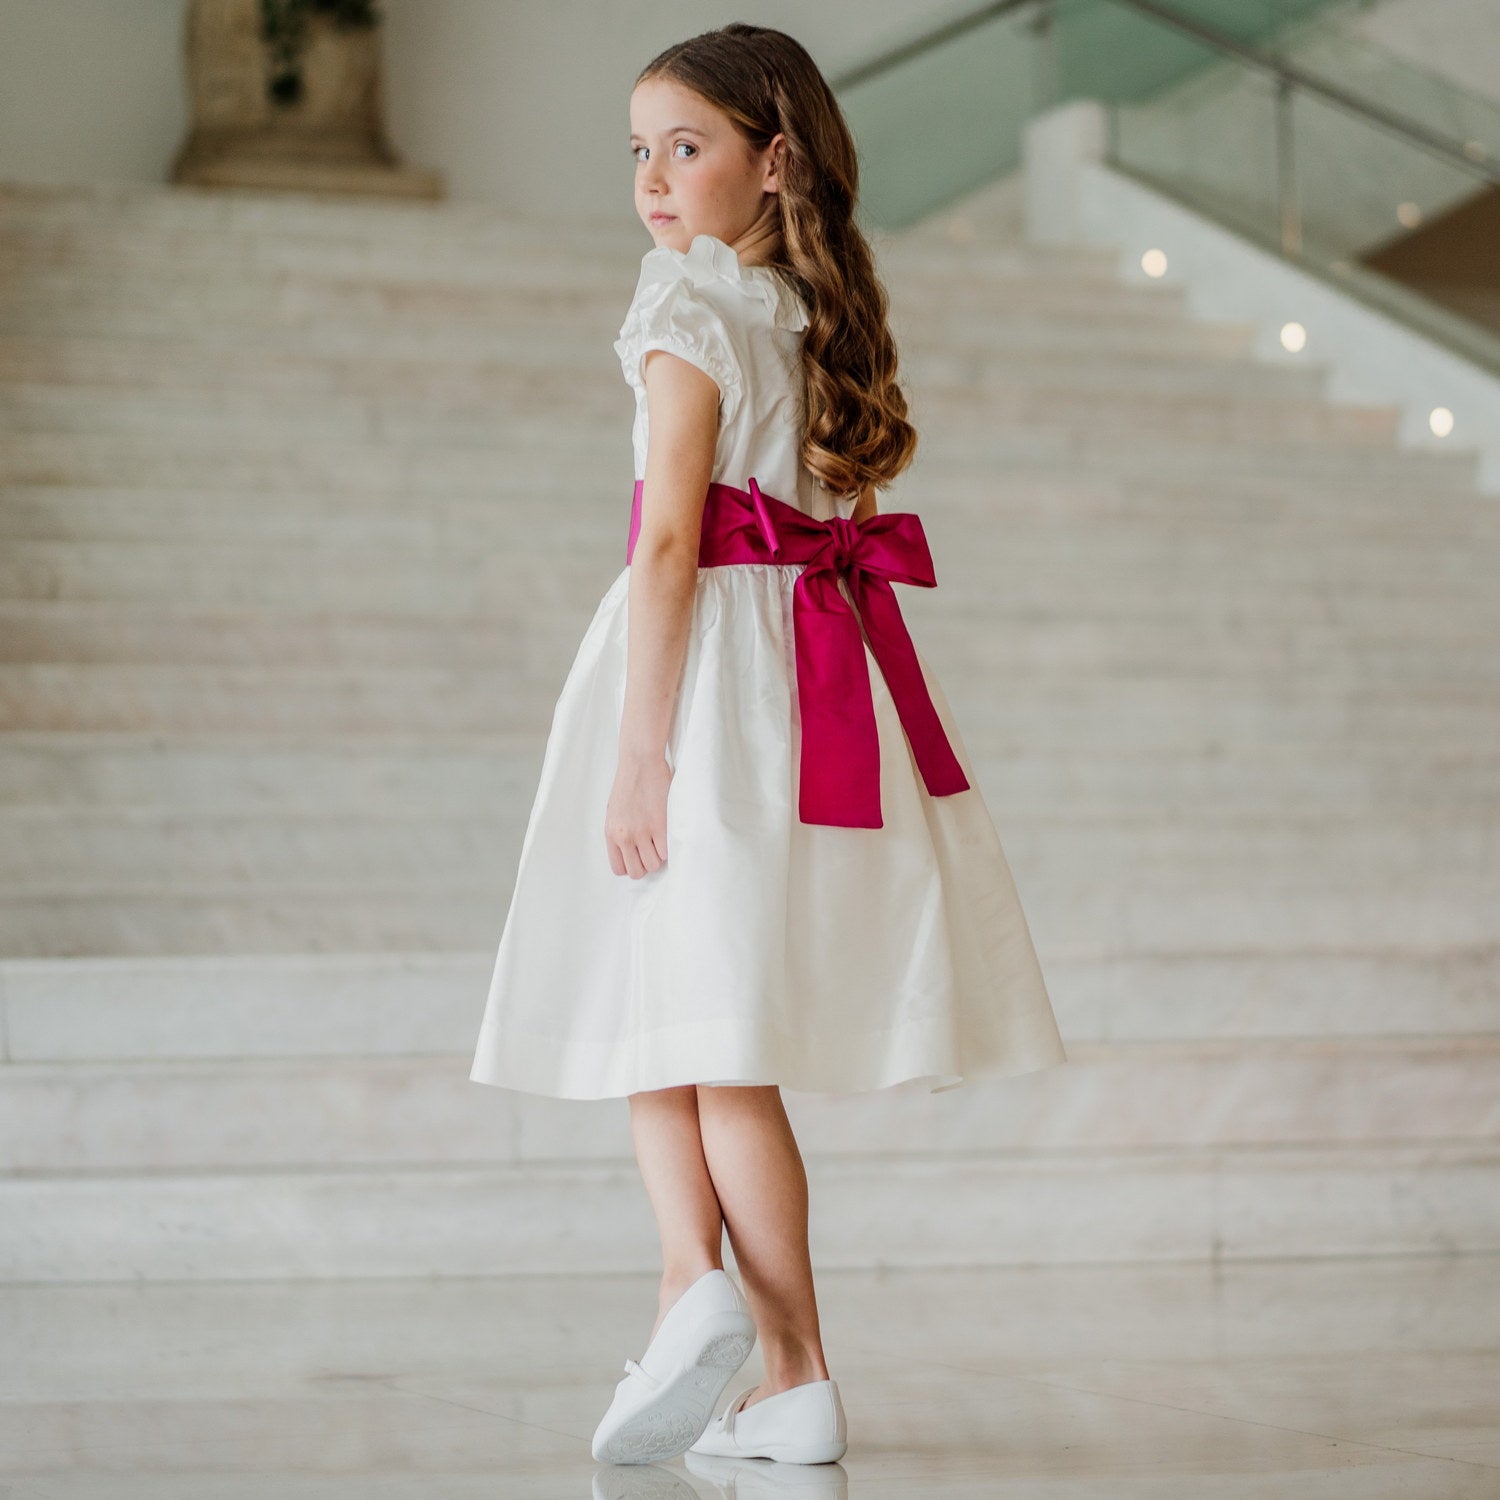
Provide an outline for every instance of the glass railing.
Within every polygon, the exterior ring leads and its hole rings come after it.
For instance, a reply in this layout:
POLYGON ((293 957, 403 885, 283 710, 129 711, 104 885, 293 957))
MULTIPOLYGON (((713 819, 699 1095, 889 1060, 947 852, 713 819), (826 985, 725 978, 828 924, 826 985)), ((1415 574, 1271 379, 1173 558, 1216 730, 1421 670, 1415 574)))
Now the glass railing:
POLYGON ((1492 146, 1500 110, 1393 59, 1375 62, 1376 48, 1307 19, 1320 7, 1307 0, 1000 0, 894 48, 835 84, 861 149, 865 212, 885 228, 923 218, 1018 165, 1025 121, 1057 103, 1088 96, 1108 107, 1110 166, 1327 279, 1483 367, 1500 374, 1500 330, 1495 286, 1465 285, 1464 255, 1446 254, 1445 233, 1470 240, 1500 199, 1500 174, 1492 146))
MULTIPOLYGON (((1055 32, 1048 27, 1052 7, 1041 0, 990 0, 937 27, 925 25, 831 81, 860 147, 864 212, 875 227, 898 228, 913 223, 1018 165, 1026 119, 1063 99, 1087 95, 1106 100, 1142 100, 1178 77, 1181 66, 1200 66, 1204 54, 1164 30, 1147 31, 1131 26, 1112 0, 1078 0, 1065 18, 1066 50, 1062 75, 1053 74, 1055 32)), ((1186 17, 1225 28, 1228 34, 1244 42, 1265 41, 1289 25, 1348 0, 1174 0, 1186 17)))
POLYGON ((1500 162, 1500 104, 1410 63, 1368 40, 1357 30, 1363 7, 1351 15, 1341 6, 1333 14, 1287 28, 1281 36, 1278 51, 1304 73, 1416 124, 1450 143, 1475 162, 1500 162))
POLYGON ((1041 60, 1033 34, 1038 21, 1036 0, 1000 0, 939 29, 918 33, 832 83, 860 151, 862 215, 876 228, 896 229, 916 222, 1018 166, 1025 120, 1049 106, 1056 95, 1037 65, 1041 60))
MULTIPOLYGON (((1109 0, 1136 50, 1158 32, 1171 31, 1178 76, 1145 99, 1108 99, 1110 165, 1341 287, 1471 361, 1500 375, 1500 326, 1487 320, 1485 288, 1472 282, 1475 256, 1464 245, 1500 203, 1500 170, 1482 149, 1448 135, 1433 95, 1427 118, 1406 118, 1386 99, 1361 99, 1352 79, 1321 78, 1306 65, 1293 35, 1282 38, 1283 57, 1277 61, 1182 28, 1162 16, 1165 7, 1133 0, 1109 0)), ((1050 8, 1063 88, 1083 29, 1093 18, 1092 0, 1057 0, 1050 8)), ((1328 46, 1324 58, 1353 55, 1328 46)), ((1492 279, 1487 307, 1496 308, 1492 279)))

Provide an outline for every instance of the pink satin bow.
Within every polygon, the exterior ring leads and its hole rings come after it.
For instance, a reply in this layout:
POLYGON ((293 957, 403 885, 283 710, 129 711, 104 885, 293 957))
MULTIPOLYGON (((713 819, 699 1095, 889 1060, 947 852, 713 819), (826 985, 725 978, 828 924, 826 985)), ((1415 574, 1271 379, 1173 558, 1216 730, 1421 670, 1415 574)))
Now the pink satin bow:
MULTIPOLYGON (((756 562, 805 564, 793 588, 794 644, 802 736, 799 778, 799 815, 801 822, 851 827, 881 828, 879 740, 864 646, 864 635, 886 683, 928 793, 938 797, 970 788, 934 706, 891 582, 936 586, 932 562, 919 516, 906 512, 880 513, 861 523, 835 516, 824 522, 762 491, 753 476, 746 491, 712 482, 706 499, 699 555, 700 567, 756 562), (837 586, 845 578, 854 607, 837 586)), ((626 558, 630 561, 639 529, 643 481, 636 481, 626 558)))

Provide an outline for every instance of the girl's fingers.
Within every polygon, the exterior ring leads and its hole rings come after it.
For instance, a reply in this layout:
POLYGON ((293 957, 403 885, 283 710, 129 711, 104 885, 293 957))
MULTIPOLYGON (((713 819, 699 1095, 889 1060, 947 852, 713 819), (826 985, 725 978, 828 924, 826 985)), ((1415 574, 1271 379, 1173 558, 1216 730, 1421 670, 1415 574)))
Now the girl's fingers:
POLYGON ((617 843, 613 837, 606 835, 606 845, 611 868, 616 875, 628 874, 637 879, 660 868, 666 861, 666 838, 664 833, 653 833, 644 841, 627 839, 617 843))

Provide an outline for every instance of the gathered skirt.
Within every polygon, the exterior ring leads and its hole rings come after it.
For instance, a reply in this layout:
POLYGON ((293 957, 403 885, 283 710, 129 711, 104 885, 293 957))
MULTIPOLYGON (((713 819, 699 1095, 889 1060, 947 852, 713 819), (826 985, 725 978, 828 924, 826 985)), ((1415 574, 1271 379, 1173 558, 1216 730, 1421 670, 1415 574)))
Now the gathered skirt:
POLYGON ((792 609, 799 564, 738 564, 699 568, 683 672, 665 753, 670 768, 664 863, 638 879, 612 871, 603 827, 616 770, 627 661, 628 564, 605 593, 581 641, 556 703, 471 1066, 472 1081, 555 1097, 590 1100, 685 1084, 772 1084, 815 1093, 858 1093, 909 1081, 937 1093, 975 1079, 1036 1071, 1067 1059, 1006 857, 945 695, 918 651, 929 694, 971 786, 948 796, 928 795, 873 653, 865 646, 878 732, 882 828, 805 824, 798 819, 799 726, 792 609))

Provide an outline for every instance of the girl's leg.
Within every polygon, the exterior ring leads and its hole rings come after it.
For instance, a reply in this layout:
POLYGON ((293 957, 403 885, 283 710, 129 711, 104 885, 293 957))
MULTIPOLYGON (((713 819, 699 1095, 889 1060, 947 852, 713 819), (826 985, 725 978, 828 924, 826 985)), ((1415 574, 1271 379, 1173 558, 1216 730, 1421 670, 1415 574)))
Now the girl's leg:
POLYGON ((663 1260, 658 1313, 650 1337, 654 1337, 667 1311, 689 1286, 711 1269, 723 1269, 722 1254, 723 1219, 700 1139, 696 1085, 677 1087, 629 1094, 631 1131, 643 1181, 658 1224, 663 1260))
POLYGON ((808 1241, 808 1187, 804 1164, 777 1085, 697 1086, 697 1118, 702 1151, 732 1243, 737 1267, 757 1324, 767 1377, 747 1399, 747 1405, 796 1385, 829 1378, 821 1342, 808 1241))

